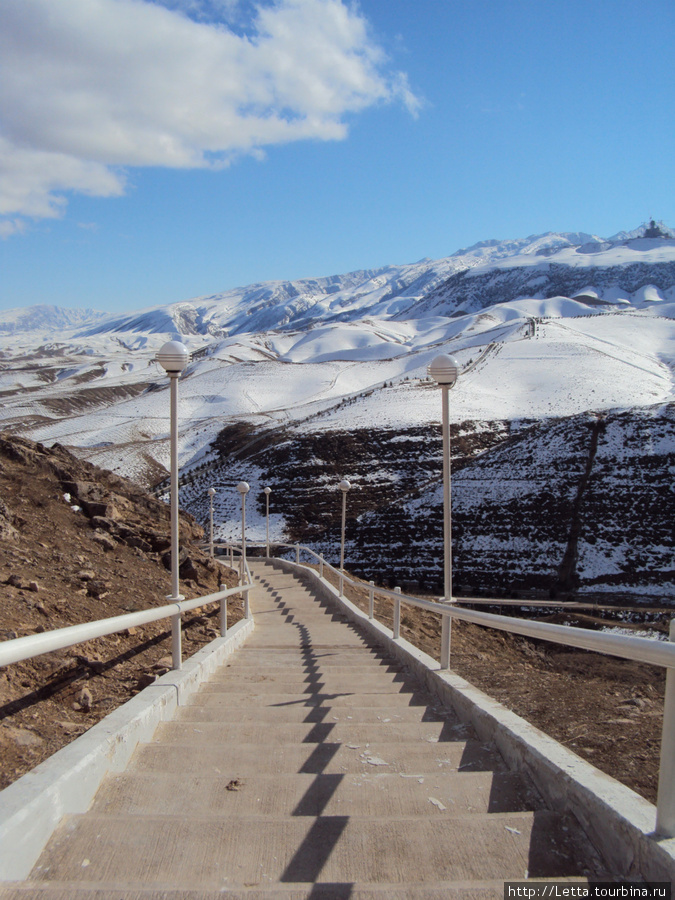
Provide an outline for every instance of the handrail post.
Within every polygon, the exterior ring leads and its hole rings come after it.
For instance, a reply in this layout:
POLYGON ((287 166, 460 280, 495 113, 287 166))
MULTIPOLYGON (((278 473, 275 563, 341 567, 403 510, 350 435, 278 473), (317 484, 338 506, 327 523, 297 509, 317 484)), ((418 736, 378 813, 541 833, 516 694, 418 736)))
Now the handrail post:
POLYGON ((244 615, 245 619, 251 618, 249 596, 249 590, 246 590, 244 594, 244 615))
MULTIPOLYGON (((227 597, 221 599, 220 604, 220 632, 222 637, 226 636, 227 632, 227 621, 228 617, 227 602, 227 597)), ((223 591, 227 590, 227 585, 221 583, 220 590, 223 591)))
MULTIPOLYGON (((401 606, 401 601, 400 596, 394 597, 393 637, 394 640, 398 640, 400 636, 401 606)), ((397 595, 401 594, 401 587, 395 587, 394 590, 397 595)))
POLYGON ((369 583, 369 618, 371 621, 374 617, 374 581, 370 580, 369 583))
POLYGON ((450 663, 451 633, 451 616, 447 613, 442 613, 441 643, 441 652, 440 667, 443 671, 449 669, 450 663))
MULTIPOLYGON (((179 612, 171 617, 172 654, 172 669, 179 670, 182 668, 182 614, 179 612)), ((169 599, 178 599, 173 597, 169 599)), ((179 600, 184 598, 178 598, 179 600)))
POLYGON ((341 570, 339 574, 339 596, 342 597, 344 596, 344 572, 341 570))
POLYGON ((300 547, 299 543, 295 543, 296 559, 296 564, 299 565, 300 563, 300 547))
MULTIPOLYGON (((675 837, 675 667, 666 667, 666 680, 659 775, 657 800, 656 833, 670 838, 675 837)), ((669 637, 671 642, 675 641, 675 619, 671 619, 669 637)))

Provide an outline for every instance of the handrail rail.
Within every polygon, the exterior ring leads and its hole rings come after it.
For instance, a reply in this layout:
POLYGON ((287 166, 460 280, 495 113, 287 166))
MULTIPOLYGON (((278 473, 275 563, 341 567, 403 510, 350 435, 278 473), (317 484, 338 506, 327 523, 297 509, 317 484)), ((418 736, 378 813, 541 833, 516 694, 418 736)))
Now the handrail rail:
MULTIPOLYGON (((190 600, 179 601, 163 606, 65 627, 0 642, 0 667, 61 649, 64 649, 89 640, 166 618, 173 617, 211 603, 224 600, 233 595, 245 592, 247 598, 251 587, 249 574, 249 584, 237 586, 190 600)), ((245 617, 249 618, 247 604, 245 617)))

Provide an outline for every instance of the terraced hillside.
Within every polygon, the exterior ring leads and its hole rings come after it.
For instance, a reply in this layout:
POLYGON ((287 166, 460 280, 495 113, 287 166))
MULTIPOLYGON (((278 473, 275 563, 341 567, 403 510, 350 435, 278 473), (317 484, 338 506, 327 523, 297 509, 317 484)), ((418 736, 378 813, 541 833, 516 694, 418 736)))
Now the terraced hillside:
MULTIPOLYGON (((544 422, 463 423, 452 431, 453 461, 453 543, 454 591, 508 595, 532 589, 554 595, 573 592, 618 592, 675 599, 675 564, 672 554, 672 524, 675 514, 672 468, 675 457, 675 405, 604 414, 587 414, 544 422)), ((335 561, 339 555, 340 499, 337 483, 344 476, 354 484, 348 496, 346 557, 351 569, 380 583, 409 584, 437 591, 442 583, 442 548, 441 437, 437 425, 400 430, 364 429, 307 433, 291 429, 256 436, 253 430, 223 432, 220 462, 193 475, 181 492, 181 503, 203 521, 207 518, 205 491, 214 482, 229 499, 218 511, 215 522, 230 522, 236 535, 237 507, 234 486, 242 477, 250 482, 259 513, 264 512, 263 485, 272 486, 270 511, 283 523, 286 540, 307 542, 335 561)))

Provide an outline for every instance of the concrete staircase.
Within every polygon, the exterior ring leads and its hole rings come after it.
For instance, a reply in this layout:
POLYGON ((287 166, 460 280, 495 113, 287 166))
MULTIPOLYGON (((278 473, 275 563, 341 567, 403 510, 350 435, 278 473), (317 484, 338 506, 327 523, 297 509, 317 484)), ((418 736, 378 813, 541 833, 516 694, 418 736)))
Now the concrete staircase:
POLYGON ((504 880, 563 878, 567 881, 598 873, 599 860, 573 819, 546 810, 531 782, 507 769, 494 748, 480 743, 472 732, 358 631, 315 598, 299 580, 264 563, 256 563, 252 604, 256 625, 250 639, 175 718, 159 728, 153 741, 138 748, 126 773, 106 779, 87 814, 64 820, 25 883, 0 889, 0 900, 160 900, 210 900, 221 897, 372 900, 502 898, 504 880))

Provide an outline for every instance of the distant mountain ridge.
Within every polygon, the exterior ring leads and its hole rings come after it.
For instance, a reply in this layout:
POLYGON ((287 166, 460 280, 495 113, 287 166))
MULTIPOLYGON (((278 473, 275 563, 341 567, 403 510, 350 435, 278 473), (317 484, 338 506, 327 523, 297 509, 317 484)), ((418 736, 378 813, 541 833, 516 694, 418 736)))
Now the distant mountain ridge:
MULTIPOLYGON (((557 263, 536 267, 511 267, 507 269, 486 271, 464 270, 450 277, 417 305, 416 313, 469 314, 499 303, 508 303, 524 298, 547 299, 555 297, 567 297, 595 305, 633 305, 638 307, 659 301, 656 296, 646 297, 643 289, 647 286, 655 288, 661 300, 675 298, 675 259, 671 262, 646 264, 638 263, 609 267, 592 267, 580 269, 557 263)), ((400 317, 404 317, 411 310, 405 310, 400 317)))
POLYGON ((481 242, 439 260, 425 259, 417 263, 354 271, 343 275, 259 283, 213 295, 100 320, 78 332, 77 337, 123 332, 167 333, 173 330, 177 336, 200 335, 221 338, 230 335, 306 329, 322 324, 357 321, 365 315, 401 319, 437 314, 454 315, 463 307, 463 285, 470 283, 472 295, 484 293, 483 299, 473 299, 466 312, 523 297, 573 296, 598 280, 609 302, 642 303, 641 298, 632 296, 647 282, 665 293, 673 288, 672 266, 675 262, 675 231, 657 223, 666 237, 644 238, 647 225, 606 240, 587 233, 547 233, 516 240, 481 242), (502 276, 487 274, 496 271, 514 273, 502 276))
POLYGON ((41 304, 29 307, 13 309, 0 312, 0 333, 11 334, 18 332, 69 330, 87 325, 107 317, 105 312, 90 309, 68 308, 58 307, 54 305, 41 304))
POLYGON ((424 259, 416 263, 389 266, 324 277, 257 283, 216 294, 122 314, 109 314, 99 311, 42 305, 0 312, 0 333, 70 332, 76 340, 106 334, 170 334, 177 337, 199 335, 216 339, 238 334, 304 329, 327 323, 353 322, 365 315, 402 319, 438 314, 451 315, 483 309, 492 304, 527 297, 547 298, 558 295, 572 297, 597 283, 601 301, 635 303, 634 294, 647 282, 663 294, 672 290, 675 259, 675 230, 654 220, 629 232, 620 232, 606 239, 584 232, 559 233, 549 232, 520 239, 482 241, 439 260, 424 259))

